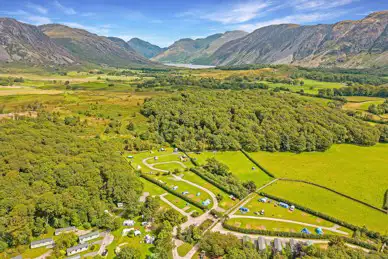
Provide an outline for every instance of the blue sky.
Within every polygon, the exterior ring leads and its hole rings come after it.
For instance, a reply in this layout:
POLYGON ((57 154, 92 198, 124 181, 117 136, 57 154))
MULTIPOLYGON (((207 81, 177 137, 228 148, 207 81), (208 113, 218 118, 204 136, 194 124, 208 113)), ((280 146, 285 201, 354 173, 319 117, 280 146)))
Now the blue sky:
POLYGON ((1 7, 0 16, 5 17, 12 17, 24 22, 37 25, 51 23, 59 23, 87 30, 100 35, 120 37, 127 40, 133 37, 138 37, 163 47, 167 46, 181 38, 195 38, 204 37, 215 33, 238 29, 250 32, 258 28, 272 24, 289 23, 307 24, 332 23, 342 20, 349 19, 355 20, 360 19, 374 11, 388 10, 388 0, 239 0, 150 0, 112 0, 108 1, 96 0, 0 0, 1 7))

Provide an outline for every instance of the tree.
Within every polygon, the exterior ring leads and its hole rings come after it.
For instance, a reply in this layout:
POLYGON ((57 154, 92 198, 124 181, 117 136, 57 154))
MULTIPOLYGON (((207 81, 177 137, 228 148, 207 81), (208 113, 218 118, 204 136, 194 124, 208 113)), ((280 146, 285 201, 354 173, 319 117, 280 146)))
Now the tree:
POLYGON ((231 234, 226 235, 222 234, 219 232, 207 232, 203 237, 200 242, 200 249, 206 251, 210 256, 214 257, 218 257, 226 255, 229 251, 233 251, 235 249, 240 249, 242 248, 241 243, 241 241, 235 236, 231 234))
POLYGON ((143 219, 146 221, 148 221, 153 218, 155 217, 157 211, 159 210, 160 206, 160 199, 159 197, 155 197, 147 196, 146 200, 141 210, 141 214, 143 215, 143 219))
POLYGON ((132 131, 134 131, 135 127, 134 123, 133 123, 131 120, 127 126, 127 130, 132 131))
POLYGON ((141 258, 141 254, 139 250, 135 248, 126 246, 127 247, 122 248, 118 255, 117 254, 117 259, 136 259, 141 258))

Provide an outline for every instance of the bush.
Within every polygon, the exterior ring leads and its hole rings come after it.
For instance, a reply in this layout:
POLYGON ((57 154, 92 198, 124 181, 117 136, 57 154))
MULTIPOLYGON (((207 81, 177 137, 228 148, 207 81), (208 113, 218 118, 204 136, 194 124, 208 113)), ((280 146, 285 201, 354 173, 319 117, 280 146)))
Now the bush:
POLYGON ((197 217, 201 214, 197 211, 194 211, 191 215, 193 217, 197 217))
POLYGON ((385 194, 384 200, 384 204, 383 208, 387 210, 388 210, 388 188, 385 194))
POLYGON ((218 211, 214 209, 213 208, 210 212, 210 214, 211 214, 217 218, 222 218, 223 217, 223 213, 218 211))

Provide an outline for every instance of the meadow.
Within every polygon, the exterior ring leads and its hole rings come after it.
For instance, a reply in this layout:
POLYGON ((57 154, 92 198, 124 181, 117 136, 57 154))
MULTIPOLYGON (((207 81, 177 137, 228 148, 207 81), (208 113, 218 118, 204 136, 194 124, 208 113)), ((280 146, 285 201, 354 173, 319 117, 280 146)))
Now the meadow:
POLYGON ((259 187, 265 184, 271 180, 269 176, 262 171, 254 164, 242 153, 238 151, 214 152, 209 151, 207 152, 201 152, 200 154, 192 153, 188 154, 194 159, 197 160, 200 165, 206 164, 206 160, 210 158, 214 158, 220 162, 226 164, 229 168, 233 175, 234 175, 242 181, 247 181, 252 180, 259 187))
POLYGON ((264 192, 289 201, 306 207, 311 209, 360 227, 365 226, 370 230, 377 231, 384 235, 388 234, 388 215, 346 198, 323 189, 307 184, 293 182, 277 181, 277 182, 268 187, 263 190, 264 192))
MULTIPOLYGON (((280 222, 264 220, 248 218, 232 218, 227 221, 228 224, 245 229, 263 230, 276 231, 287 232, 291 232, 296 233, 301 232, 302 229, 306 228, 313 234, 315 234, 315 228, 298 224, 284 222, 280 222)), ((324 229, 324 234, 335 235, 343 235, 336 232, 333 232, 329 230, 324 229)))
POLYGON ((388 145, 384 144, 380 144, 370 147, 362 147, 354 145, 340 144, 342 145, 334 145, 328 150, 324 152, 316 152, 296 154, 294 153, 277 153, 261 152, 251 153, 251 156, 265 168, 279 178, 287 178, 305 180, 325 186, 378 207, 381 208, 383 204, 383 198, 388 186, 387 168, 388 154, 388 145))

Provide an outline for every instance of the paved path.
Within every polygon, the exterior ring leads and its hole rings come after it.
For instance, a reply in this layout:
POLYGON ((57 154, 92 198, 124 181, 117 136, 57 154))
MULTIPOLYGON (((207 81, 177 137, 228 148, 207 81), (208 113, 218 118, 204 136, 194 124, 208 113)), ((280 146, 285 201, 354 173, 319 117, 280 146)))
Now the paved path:
POLYGON ((312 227, 315 228, 320 228, 334 232, 345 235, 348 235, 348 233, 337 229, 334 227, 325 227, 307 223, 290 220, 277 218, 267 217, 250 216, 240 215, 230 215, 229 218, 245 218, 259 220, 273 221, 280 222, 290 223, 295 224, 312 227))

